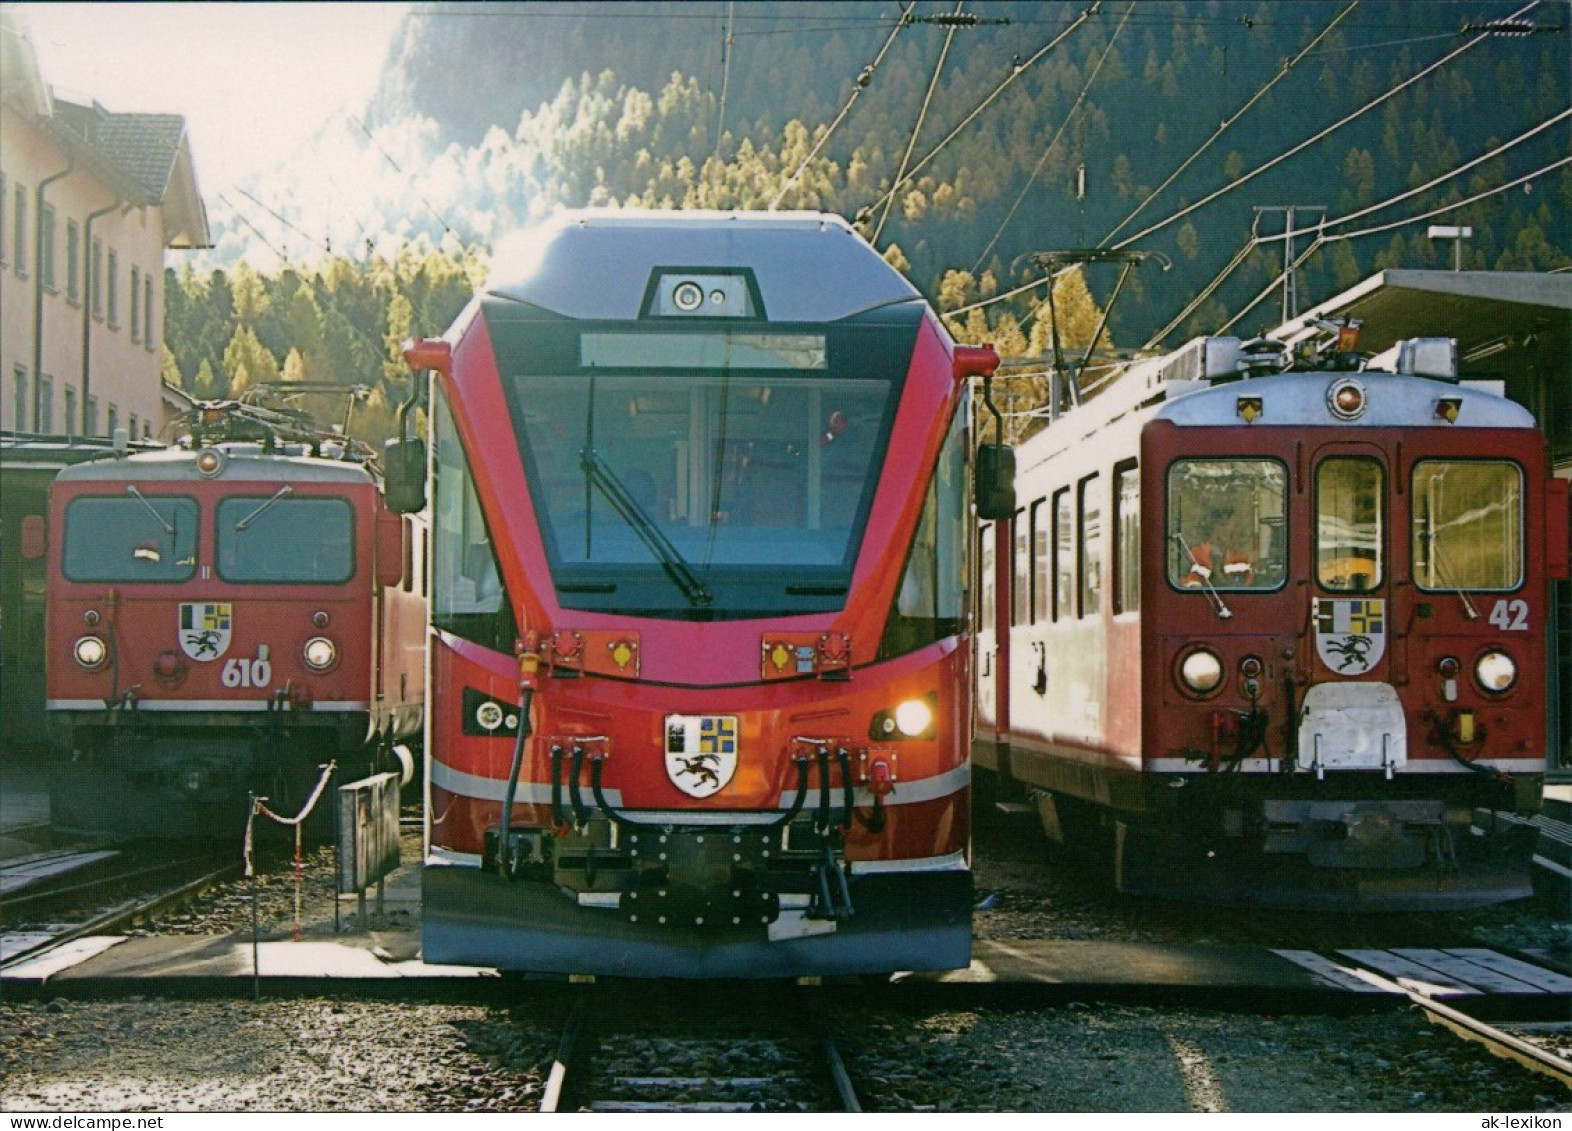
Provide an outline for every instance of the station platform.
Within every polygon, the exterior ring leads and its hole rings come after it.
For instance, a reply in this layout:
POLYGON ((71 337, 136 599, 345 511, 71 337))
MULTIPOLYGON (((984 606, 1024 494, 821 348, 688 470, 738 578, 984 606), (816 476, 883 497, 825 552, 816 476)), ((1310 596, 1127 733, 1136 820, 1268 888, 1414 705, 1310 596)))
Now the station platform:
MULTIPOLYGON (((1506 1005, 1514 1017, 1566 1021, 1572 999, 1572 971, 1549 956, 1510 955, 1488 949, 1311 951, 1056 940, 977 940, 969 968, 949 972, 897 974, 886 982, 909 993, 1012 1006, 1095 1000, 1210 1003, 1267 998, 1285 1011, 1358 1008, 1404 992, 1399 985, 1476 1012, 1506 1005)), ((504 976, 494 969, 427 965, 420 960, 418 931, 369 932, 335 939, 254 942, 248 937, 90 937, 0 972, 0 995, 13 997, 102 996, 151 993, 178 996, 282 995, 338 989, 399 995, 495 996, 504 976)), ((512 985, 568 982, 568 978, 510 979, 512 985)), ((863 979, 865 987, 887 980, 863 979)))

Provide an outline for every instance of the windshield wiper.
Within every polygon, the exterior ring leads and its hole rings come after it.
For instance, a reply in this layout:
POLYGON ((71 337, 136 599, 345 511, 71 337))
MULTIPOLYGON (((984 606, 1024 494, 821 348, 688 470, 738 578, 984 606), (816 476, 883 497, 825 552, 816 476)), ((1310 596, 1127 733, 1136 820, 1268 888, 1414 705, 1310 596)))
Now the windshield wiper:
POLYGON ((1181 533, 1176 532, 1171 536, 1183 551, 1192 565, 1192 572, 1200 579, 1202 587, 1213 603, 1216 614, 1220 619, 1231 619, 1232 613, 1211 581, 1211 568, 1202 565, 1181 533))
POLYGON ((126 487, 126 492, 137 499, 149 512, 171 538, 175 535, 175 529, 172 523, 166 520, 140 491, 135 485, 129 483, 126 487))
POLYGON ((708 606, 712 601, 711 595, 673 544, 611 469, 602 463, 592 446, 581 451, 580 461, 587 483, 595 486, 651 552, 663 569, 693 607, 708 606))
POLYGON ((235 523, 234 529, 237 533, 245 531, 251 523, 269 510, 284 497, 292 493, 292 486, 284 485, 274 495, 246 516, 235 523))
MULTIPOLYGON (((1470 621, 1477 620, 1479 616, 1477 608, 1466 591, 1456 583, 1442 553, 1439 536, 1431 530, 1422 530, 1420 536, 1426 542, 1432 567, 1444 587, 1450 588, 1456 592, 1462 604, 1465 618, 1470 621)), ((1420 522, 1429 522, 1423 517, 1420 522)))

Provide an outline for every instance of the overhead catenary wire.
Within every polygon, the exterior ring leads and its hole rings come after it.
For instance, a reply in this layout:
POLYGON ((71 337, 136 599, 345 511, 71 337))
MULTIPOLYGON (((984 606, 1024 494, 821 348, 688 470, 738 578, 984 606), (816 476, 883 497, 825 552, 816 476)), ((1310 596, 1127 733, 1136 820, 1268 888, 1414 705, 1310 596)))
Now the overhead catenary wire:
POLYGON ((1353 0, 1341 12, 1294 57, 1285 61, 1279 70, 1214 131, 1203 143, 1172 171, 1166 179, 1139 202, 1131 212, 1104 236, 1100 246, 1108 242, 1166 189, 1225 132, 1257 103, 1327 36, 1357 7, 1359 0, 1353 0))
MULTIPOLYGON (((395 172, 409 180, 413 189, 415 180, 402 169, 363 121, 352 114, 346 114, 347 118, 361 130, 378 150, 395 172)), ((416 196, 436 218, 442 227, 444 234, 458 235, 443 215, 418 189, 414 189, 416 196)))
POLYGON ((1012 72, 930 151, 906 172, 905 177, 891 185, 885 194, 868 206, 868 211, 881 206, 896 193, 972 122, 1017 79, 1029 70, 1076 29, 1098 12, 1101 7, 1100 0, 1081 12, 1075 21, 1024 62, 1012 68, 1012 72))
MULTIPOLYGON (((944 41, 914 127, 910 134, 896 179, 896 183, 902 183, 914 147, 923 125, 955 33, 956 27, 952 25, 947 27, 944 41)), ((870 242, 876 245, 894 202, 893 191, 884 200, 884 210, 870 238, 870 242)), ((964 0, 957 0, 955 15, 960 15, 964 6, 964 0)))
MULTIPOLYGON (((904 19, 896 24, 872 62, 863 69, 854 81, 852 91, 837 117, 819 138, 810 151, 781 186, 768 206, 769 210, 776 210, 785 195, 845 119, 864 91, 870 84, 874 74, 899 33, 907 25, 904 19)), ((915 5, 916 0, 909 0, 904 13, 909 15, 915 5)))
POLYGON ((1136 5, 1136 0, 1132 0, 1127 6, 1124 15, 1083 84, 1078 94, 1018 195, 975 263, 973 269, 974 275, 981 266, 1010 223, 1053 152, 1068 126, 1078 111, 1116 44, 1136 5))
POLYGON ((1532 181, 1558 169, 1572 164, 1571 154, 1529 173, 1468 197, 1407 218, 1346 233, 1320 234, 1319 229, 1315 239, 1236 315, 1222 326, 1218 332, 1225 331, 1235 325, 1278 287, 1289 272, 1296 270, 1324 245, 1380 233, 1415 224, 1452 212, 1532 181))
MULTIPOLYGON (((1484 153, 1413 188, 1340 217, 1325 218, 1312 229, 1319 236, 1295 261, 1295 268, 1323 244, 1370 234, 1413 223, 1439 213, 1428 213, 1418 218, 1407 218, 1385 225, 1354 232, 1326 235, 1328 230, 1390 207, 1454 178, 1524 142, 1560 122, 1572 116, 1571 108, 1484 153)), ((1234 257, 1169 323, 1149 337, 1143 348, 1152 348, 1181 324, 1214 293, 1258 246, 1281 239, 1286 236, 1259 237, 1253 232, 1234 257)), ((1541 170, 1513 183, 1513 187, 1542 174, 1547 170, 1541 170)), ((1268 293, 1282 282, 1280 275, 1262 294, 1268 293)), ((1445 205, 1444 210, 1460 207, 1460 203, 1445 205)), ((1246 310, 1262 300, 1259 295, 1246 310)), ((1471 201, 1483 198, 1477 195, 1471 201)))
MULTIPOLYGON (((1164 228, 1247 183, 1263 173, 1294 156, 1380 105, 1488 38, 1491 33, 1478 33, 1466 43, 1431 63, 1390 89, 1370 100, 1352 112, 1284 152, 1236 178, 1197 201, 1178 210, 1164 219, 1113 245, 1115 249, 1122 249, 1164 228)), ((944 313, 951 317, 1007 300, 1052 280, 1053 276, 1031 280, 1000 294, 944 313)), ((1511 16, 1516 20, 1539 5, 1540 0, 1533 0, 1511 16)))

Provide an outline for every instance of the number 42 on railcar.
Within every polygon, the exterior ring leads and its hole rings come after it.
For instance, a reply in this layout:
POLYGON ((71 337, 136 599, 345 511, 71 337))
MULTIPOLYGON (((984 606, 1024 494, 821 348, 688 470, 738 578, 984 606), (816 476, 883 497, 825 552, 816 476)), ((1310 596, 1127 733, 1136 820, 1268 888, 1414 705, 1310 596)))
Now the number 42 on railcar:
POLYGON ((977 763, 1031 789, 1050 838, 1095 844, 1111 856, 1117 886, 1125 892, 1245 904, 1360 909, 1457 908, 1529 895, 1532 830, 1491 817, 1537 810, 1547 750, 1545 706, 1547 578, 1567 576, 1567 483, 1549 478, 1545 443, 1526 409, 1455 375, 1455 344, 1445 339, 1413 339, 1374 359, 1353 354, 1347 327, 1301 367, 1282 343, 1200 338, 1173 355, 1135 366, 1103 394, 1066 411, 1018 449, 1017 513, 982 530, 977 763))

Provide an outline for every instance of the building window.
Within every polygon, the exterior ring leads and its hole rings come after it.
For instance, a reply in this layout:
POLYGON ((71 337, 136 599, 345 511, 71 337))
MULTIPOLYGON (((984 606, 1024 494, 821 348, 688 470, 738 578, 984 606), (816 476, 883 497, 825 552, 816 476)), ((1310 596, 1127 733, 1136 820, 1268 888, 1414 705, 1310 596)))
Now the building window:
POLYGON ((39 223, 38 269, 42 286, 52 292, 56 290, 55 259, 55 211, 51 205, 45 204, 40 208, 39 223))
POLYGON ((107 412, 107 420, 106 435, 113 438, 118 427, 118 407, 113 404, 109 404, 107 412))
POLYGON ((92 316, 102 321, 103 311, 102 242, 95 238, 92 242, 91 253, 90 299, 92 316))
POLYGON ((107 294, 106 298, 107 316, 107 322, 111 329, 119 329, 117 280, 118 272, 118 253, 112 249, 107 254, 107 294))
POLYGON ((133 414, 129 416, 128 429, 128 433, 130 438, 134 440, 138 435, 138 418, 133 414))
POLYGON ((37 377, 38 393, 38 418, 35 424, 35 431, 46 434, 54 432, 53 397, 52 376, 41 374, 37 377))
POLYGON ((66 226, 66 238, 67 242, 66 255, 67 264, 66 279, 66 292, 68 301, 74 304, 80 304, 81 276, 81 232, 78 223, 73 220, 68 220, 66 226))
POLYGON ((97 435, 98 415, 98 401, 97 397, 87 396, 85 407, 85 418, 83 428, 83 434, 90 437, 97 435))
POLYGON ((13 428, 18 431, 26 431, 30 405, 27 370, 19 365, 14 368, 13 376, 14 388, 14 397, 13 428))
POLYGON ((141 275, 139 267, 133 266, 130 272, 130 333, 132 342, 139 342, 141 338, 141 312, 140 308, 141 288, 141 275))
POLYGON ((76 426, 77 394, 74 388, 68 386, 63 389, 63 408, 64 412, 63 431, 68 437, 74 435, 76 426))
POLYGON ((16 275, 26 277, 26 257, 27 245, 26 236, 28 212, 27 207, 27 194, 25 186, 17 182, 14 189, 13 234, 13 264, 16 275))
POLYGON ((150 352, 156 347, 153 334, 153 305, 154 297, 152 272, 147 272, 143 278, 143 318, 144 322, 143 331, 143 339, 146 347, 150 352))

